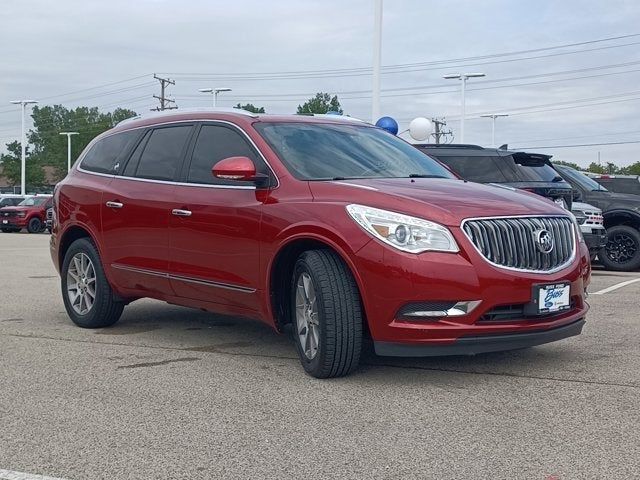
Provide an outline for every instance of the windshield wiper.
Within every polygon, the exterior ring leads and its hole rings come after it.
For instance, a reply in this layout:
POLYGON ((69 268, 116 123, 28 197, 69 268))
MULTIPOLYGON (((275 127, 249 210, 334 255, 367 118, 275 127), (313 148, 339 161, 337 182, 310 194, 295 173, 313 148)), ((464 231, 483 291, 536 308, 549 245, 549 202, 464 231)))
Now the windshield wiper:
POLYGON ((441 175, 427 174, 417 174, 413 173, 408 175, 408 178, 448 178, 446 177, 441 175))

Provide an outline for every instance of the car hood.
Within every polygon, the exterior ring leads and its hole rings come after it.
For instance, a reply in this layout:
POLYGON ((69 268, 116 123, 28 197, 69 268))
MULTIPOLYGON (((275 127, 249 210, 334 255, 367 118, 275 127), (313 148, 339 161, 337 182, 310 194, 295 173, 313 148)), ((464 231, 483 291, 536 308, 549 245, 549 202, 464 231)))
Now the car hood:
POLYGON ((422 217, 449 226, 460 225, 461 221, 467 218, 480 217, 551 214, 569 215, 568 212, 547 199, 531 193, 500 185, 485 185, 461 180, 445 179, 397 178, 399 179, 365 179, 323 182, 309 182, 314 201, 337 201, 362 204, 422 217))
POLYGON ((10 206, 6 207, 0 208, 0 212, 11 212, 28 211, 34 209, 34 207, 18 206, 10 206))
POLYGON ((610 200, 614 201, 616 205, 640 206, 640 195, 624 193, 609 192, 605 192, 610 200))

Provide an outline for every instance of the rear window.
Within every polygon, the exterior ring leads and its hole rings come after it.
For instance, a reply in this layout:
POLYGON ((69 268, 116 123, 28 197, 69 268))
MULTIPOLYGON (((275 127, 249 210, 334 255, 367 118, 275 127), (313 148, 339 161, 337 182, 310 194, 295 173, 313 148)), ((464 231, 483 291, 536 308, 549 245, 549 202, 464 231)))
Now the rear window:
POLYGON ((138 135, 138 131, 128 131, 108 136, 97 141, 85 155, 80 166, 85 170, 100 173, 112 174, 116 173, 117 169, 116 165, 119 157, 135 139, 138 135))
POLYGON ((607 189, 614 192, 621 193, 640 194, 640 181, 636 178, 598 178, 597 182, 607 187, 607 189))
POLYGON ((430 155, 435 157, 465 179, 481 183, 508 183, 531 182, 549 182, 558 181, 560 176, 548 163, 533 166, 519 164, 511 155, 499 156, 457 156, 440 155, 429 152, 430 155))

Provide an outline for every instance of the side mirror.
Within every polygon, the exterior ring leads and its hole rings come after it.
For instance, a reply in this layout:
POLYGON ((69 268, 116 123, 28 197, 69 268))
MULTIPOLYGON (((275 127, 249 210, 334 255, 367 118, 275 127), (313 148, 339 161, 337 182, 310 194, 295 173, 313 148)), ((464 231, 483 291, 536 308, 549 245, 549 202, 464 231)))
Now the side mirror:
POLYGON ((226 158, 216 163, 212 169, 212 174, 215 178, 227 180, 244 181, 252 181, 261 184, 268 180, 268 176, 263 174, 257 173, 255 165, 250 158, 243 156, 235 156, 226 158))
POLYGON ((579 202, 582 200, 582 196, 579 190, 574 189, 573 192, 573 201, 579 202))

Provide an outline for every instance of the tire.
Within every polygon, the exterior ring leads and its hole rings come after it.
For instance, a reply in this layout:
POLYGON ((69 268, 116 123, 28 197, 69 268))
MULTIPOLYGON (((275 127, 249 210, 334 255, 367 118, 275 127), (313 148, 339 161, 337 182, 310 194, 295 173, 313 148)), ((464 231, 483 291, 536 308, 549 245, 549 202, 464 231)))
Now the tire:
POLYGON ((3 228, 0 230, 4 233, 10 233, 14 230, 10 228, 3 228))
POLYGON ((310 375, 317 378, 327 378, 344 376, 356 369, 359 363, 362 347, 363 316, 358 288, 350 271, 338 255, 329 250, 313 250, 302 253, 294 266, 290 290, 290 299, 293 338, 304 370, 310 375), (305 305, 310 308, 298 308, 298 305, 305 305), (313 350, 314 338, 316 346, 315 353, 313 350), (315 303, 312 299, 315 292, 315 303))
POLYGON ((99 255, 92 241, 86 238, 81 238, 72 243, 65 255, 61 271, 61 285, 64 304, 68 315, 75 324, 83 328, 101 328, 111 326, 119 320, 124 308, 124 303, 115 301, 112 290, 105 276, 99 255), (85 267, 88 259, 92 264, 94 282, 85 280, 91 278, 91 269, 85 267), (73 282, 75 278, 81 279, 74 284, 82 288, 73 289, 73 282), (85 295, 84 304, 82 298, 77 300, 79 292, 85 295), (90 307, 91 293, 92 284, 94 296, 90 307), (87 272, 83 281, 82 277, 82 271, 87 272), (70 286, 72 291, 68 291, 70 286))
POLYGON ((624 271, 630 271, 640 268, 640 233, 636 228, 625 225, 618 225, 607 229, 607 234, 608 238, 607 243, 601 250, 598 255, 600 261, 607 270, 624 271))
POLYGON ((30 233, 39 233, 42 231, 43 225, 42 221, 37 217, 34 217, 29 220, 27 227, 27 231, 30 233))

